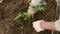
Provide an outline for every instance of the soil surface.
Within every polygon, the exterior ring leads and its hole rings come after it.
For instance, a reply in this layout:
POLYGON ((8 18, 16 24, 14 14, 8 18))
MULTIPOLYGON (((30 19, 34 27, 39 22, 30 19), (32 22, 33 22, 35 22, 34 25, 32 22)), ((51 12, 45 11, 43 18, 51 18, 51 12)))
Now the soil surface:
MULTIPOLYGON (((38 33, 33 29, 32 24, 33 21, 40 20, 42 19, 43 21, 43 19, 47 21, 54 21, 59 18, 57 17, 58 15, 58 13, 55 13, 59 11, 56 11, 56 5, 57 7, 56 2, 55 0, 46 0, 47 4, 46 6, 46 10, 41 12, 36 12, 38 13, 34 14, 34 16, 30 18, 30 21, 29 19, 25 20, 22 19, 24 18, 19 18, 19 19, 15 21, 14 19, 15 15, 16 17, 18 13, 21 12, 22 13, 27 12, 29 4, 29 0, 3 0, 3 3, 0 4, 0 34, 51 34, 51 32, 52 31, 48 30, 41 32, 38 33), (56 15, 57 15, 57 16, 56 17, 56 15)), ((54 34, 58 33, 59 34, 59 32, 54 32, 54 34)))

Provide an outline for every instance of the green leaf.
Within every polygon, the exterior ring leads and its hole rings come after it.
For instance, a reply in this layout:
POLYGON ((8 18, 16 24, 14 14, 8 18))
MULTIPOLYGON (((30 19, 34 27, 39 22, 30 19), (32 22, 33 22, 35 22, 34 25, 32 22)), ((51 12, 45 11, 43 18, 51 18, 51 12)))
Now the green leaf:
POLYGON ((41 11, 45 11, 45 7, 41 7, 40 10, 41 11))
POLYGON ((22 17, 27 17, 28 15, 28 13, 26 12, 22 14, 22 17))
POLYGON ((34 9, 36 12, 39 11, 45 11, 46 10, 45 6, 37 6, 39 7, 35 7, 34 9))
POLYGON ((29 2, 29 7, 30 9, 34 9, 31 2, 30 4, 29 2))
POLYGON ((34 10, 37 11, 39 10, 38 7, 35 7, 34 10))
POLYGON ((43 6, 38 6, 38 10, 41 11, 45 11, 47 9, 43 6))
POLYGON ((27 20, 27 18, 24 18, 24 20, 27 20))
POLYGON ((2 1, 4 0, 0 0, 0 3, 4 2, 2 1))
POLYGON ((19 14, 13 19, 16 20, 21 17, 22 17, 22 15, 19 11, 19 14))
POLYGON ((25 11, 22 15, 23 18, 24 16, 24 20, 27 20, 28 16, 28 13, 26 12, 25 11))
POLYGON ((32 7, 32 3, 28 3, 30 4, 28 5, 32 7))

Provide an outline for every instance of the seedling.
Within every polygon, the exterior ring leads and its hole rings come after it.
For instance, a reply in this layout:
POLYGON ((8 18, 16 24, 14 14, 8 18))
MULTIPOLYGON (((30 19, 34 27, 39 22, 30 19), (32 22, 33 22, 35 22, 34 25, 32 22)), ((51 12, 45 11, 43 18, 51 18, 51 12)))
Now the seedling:
POLYGON ((32 11, 27 11, 31 13, 29 14, 30 16, 34 14, 39 11, 45 11, 46 10, 45 6, 42 5, 33 7, 31 2, 30 4, 29 2, 29 9, 32 11), (33 10, 33 14, 32 12, 33 10))
POLYGON ((2 1, 4 0, 0 0, 0 3, 4 2, 2 1))
MULTIPOLYGON (((30 4, 29 8, 34 10, 34 14, 35 13, 39 11, 45 11, 46 10, 45 6, 41 6, 43 5, 33 8, 32 4, 30 2, 30 4)), ((29 14, 26 12, 23 13, 19 12, 19 14, 13 19, 15 20, 19 19, 21 17, 25 18, 24 19, 24 20, 28 20, 26 19, 29 18, 29 14)))
POLYGON ((22 17, 25 19, 23 20, 27 20, 28 16, 28 13, 26 12, 23 13, 19 12, 19 14, 13 19, 16 20, 22 17))
POLYGON ((46 10, 45 6, 42 5, 38 6, 37 5, 34 9, 31 3, 28 4, 30 4, 29 8, 32 9, 33 9, 37 12, 38 11, 45 11, 46 10))
POLYGON ((36 7, 33 9, 36 11, 45 11, 46 10, 45 6, 41 6, 43 5, 36 7))

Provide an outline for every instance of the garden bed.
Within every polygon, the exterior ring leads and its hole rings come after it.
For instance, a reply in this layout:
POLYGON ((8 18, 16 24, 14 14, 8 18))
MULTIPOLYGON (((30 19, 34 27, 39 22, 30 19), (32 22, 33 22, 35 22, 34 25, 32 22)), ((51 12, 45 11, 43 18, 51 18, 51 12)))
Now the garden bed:
MULTIPOLYGON (((54 0, 46 0, 47 4, 46 6, 46 10, 42 12, 38 12, 34 14, 33 18, 31 17, 29 21, 29 19, 25 20, 23 18, 19 18, 19 19, 15 21, 14 19, 16 15, 17 16, 20 11, 22 13, 27 12, 29 4, 29 1, 27 0, 3 0, 3 1, 0 5, 0 34, 51 34, 51 32, 52 31, 48 30, 41 32, 38 33, 33 29, 32 24, 33 21, 40 20, 53 21, 54 21, 59 18, 57 17, 58 15, 58 13, 55 13, 59 11, 56 11, 56 6, 57 8, 56 1, 54 0), (57 16, 56 17, 56 15, 57 15, 57 16)), ((56 33, 56 32, 55 31, 55 33, 56 33)))

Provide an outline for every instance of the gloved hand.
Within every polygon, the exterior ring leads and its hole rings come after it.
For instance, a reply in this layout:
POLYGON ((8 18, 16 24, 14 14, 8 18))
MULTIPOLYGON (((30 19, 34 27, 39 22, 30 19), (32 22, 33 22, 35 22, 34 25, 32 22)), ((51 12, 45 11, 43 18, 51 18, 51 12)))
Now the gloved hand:
POLYGON ((60 6, 60 0, 56 0, 58 6, 60 6))
POLYGON ((45 0, 31 0, 32 6, 35 6, 33 7, 41 5, 46 5, 46 4, 45 0))
POLYGON ((41 5, 46 5, 46 4, 45 0, 31 0, 32 8, 30 4, 28 11, 29 16, 34 15, 35 11, 36 12, 33 7, 35 7, 41 5))
POLYGON ((33 8, 31 10, 29 7, 28 12, 29 16, 34 15, 35 11, 33 8))
POLYGON ((36 31, 37 32, 43 31, 46 30, 42 28, 40 24, 43 23, 41 22, 45 20, 41 20, 33 22, 33 27, 36 31))

